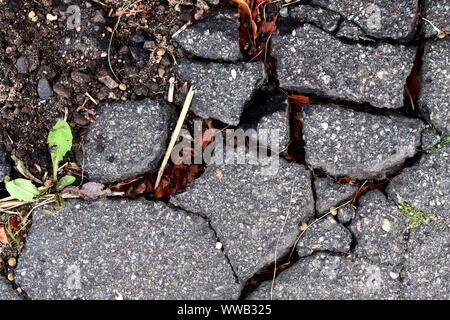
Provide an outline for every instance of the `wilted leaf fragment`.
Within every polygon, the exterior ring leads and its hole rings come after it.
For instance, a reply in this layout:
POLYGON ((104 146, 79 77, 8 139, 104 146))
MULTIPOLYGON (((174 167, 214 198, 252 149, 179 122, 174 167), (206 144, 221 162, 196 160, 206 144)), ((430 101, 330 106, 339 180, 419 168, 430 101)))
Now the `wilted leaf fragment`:
POLYGON ((18 200, 26 202, 32 202, 34 198, 40 194, 40 192, 36 186, 29 180, 23 179, 21 178, 10 181, 9 177, 5 177, 5 186, 10 195, 18 200))
POLYGON ((48 144, 50 148, 51 155, 53 166, 53 176, 54 180, 57 180, 57 172, 60 160, 62 161, 67 152, 71 150, 73 137, 71 129, 69 125, 66 121, 61 119, 62 120, 58 120, 51 131, 48 136, 48 144))
POLYGON ((75 177, 68 175, 67 175, 58 180, 56 187, 56 191, 58 191, 58 192, 71 185, 74 183, 75 183, 76 179, 75 177))

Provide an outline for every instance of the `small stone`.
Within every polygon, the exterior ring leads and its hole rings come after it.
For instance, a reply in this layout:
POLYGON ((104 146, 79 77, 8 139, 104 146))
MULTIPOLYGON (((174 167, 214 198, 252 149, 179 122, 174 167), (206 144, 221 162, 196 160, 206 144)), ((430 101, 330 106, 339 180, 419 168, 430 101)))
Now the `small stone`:
POLYGON ((389 277, 390 275, 391 279, 394 279, 395 280, 399 278, 399 274, 394 272, 389 272, 389 277))
POLYGON ((217 250, 221 250, 223 246, 221 242, 216 242, 216 246, 215 246, 217 250))
POLYGON ((387 232, 390 232, 392 228, 392 226, 389 220, 387 219, 383 219, 382 222, 382 229, 387 232))
POLYGON ((71 95, 71 91, 69 89, 58 83, 53 86, 53 91, 58 95, 66 99, 70 99, 71 95))
POLYGON ((107 72, 100 72, 98 76, 98 80, 105 85, 111 90, 117 88, 119 85, 112 77, 107 74, 107 72))
POLYGON ((12 282, 15 280, 15 276, 13 272, 9 272, 7 275, 7 279, 12 282))
POLYGON ((338 213, 337 218, 340 223, 344 224, 348 223, 354 219, 355 215, 355 209, 351 206, 353 205, 349 204, 338 209, 338 213))
POLYGON ((297 246, 297 250, 300 257, 304 257, 310 255, 314 252, 319 251, 324 251, 340 253, 349 253, 352 240, 351 233, 345 227, 340 224, 332 217, 328 216, 326 218, 319 220, 309 228, 300 239, 297 246))
POLYGON ((127 86, 123 83, 122 82, 119 86, 119 89, 122 91, 126 91, 127 90, 127 86))
POLYGON ((143 49, 148 50, 154 49, 156 46, 155 42, 153 41, 145 41, 143 45, 143 49))
POLYGON ((46 19, 49 21, 54 21, 58 20, 58 16, 50 14, 49 12, 46 16, 46 19))
POLYGON ((43 100, 46 100, 53 96, 53 90, 48 80, 44 78, 41 78, 38 82, 37 91, 39 98, 43 100))
POLYGON ((331 215, 336 216, 337 216, 338 212, 337 208, 335 207, 331 207, 330 210, 331 215))
POLYGON ((14 268, 16 266, 17 262, 16 258, 12 257, 8 259, 8 265, 9 267, 14 268))
POLYGON ((308 228, 308 224, 304 222, 302 222, 299 227, 299 230, 302 232, 306 231, 308 228))
POLYGON ((89 82, 92 80, 91 76, 85 73, 77 71, 73 71, 71 74, 71 76, 72 80, 80 84, 84 84, 89 82))
POLYGON ((23 74, 27 74, 28 72, 29 64, 27 58, 24 56, 22 56, 18 58, 16 62, 16 68, 18 72, 18 73, 23 74))
POLYGON ((28 18, 30 19, 34 19, 36 16, 36 15, 35 11, 30 11, 28 14, 28 18))
POLYGON ((327 178, 315 178, 314 185, 316 193, 316 209, 319 214, 329 213, 331 207, 336 207, 340 205, 344 202, 352 198, 354 194, 357 190, 357 186, 348 184, 339 184, 333 181, 333 179, 327 178))
POLYGON ((434 147, 435 146, 441 141, 441 136, 433 129, 428 127, 423 130, 421 140, 421 146, 422 150, 427 150, 434 147))

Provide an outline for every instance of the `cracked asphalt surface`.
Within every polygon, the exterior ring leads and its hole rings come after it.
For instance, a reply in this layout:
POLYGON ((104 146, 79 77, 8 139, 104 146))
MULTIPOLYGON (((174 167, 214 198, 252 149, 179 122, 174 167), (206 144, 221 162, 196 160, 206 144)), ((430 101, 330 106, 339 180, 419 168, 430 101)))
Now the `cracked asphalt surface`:
MULTIPOLYGON (((194 119, 212 119, 226 128, 279 129, 281 148, 269 156, 266 163, 250 163, 250 151, 244 164, 207 163, 200 177, 166 201, 150 199, 104 199, 92 201, 72 200, 65 209, 39 208, 33 213, 33 224, 26 238, 25 248, 14 268, 15 282, 31 299, 377 299, 450 299, 450 108, 450 62, 449 39, 445 36, 450 18, 450 1, 416 0, 382 1, 342 0, 333 2, 314 0, 277 8, 279 12, 278 31, 272 35, 268 55, 273 64, 246 60, 239 50, 239 19, 225 10, 185 28, 172 41, 180 44, 186 55, 171 72, 176 79, 176 95, 173 107, 157 99, 101 102, 97 122, 80 134, 88 139, 82 159, 93 182, 105 183, 156 171, 163 155, 174 123, 174 110, 184 101, 187 85, 197 90, 188 116, 194 119), (419 79, 420 91, 411 93, 408 85, 412 76, 419 79), (272 284, 274 261, 289 266, 280 269, 272 284), (308 96, 308 102, 298 106, 292 96, 308 96), (288 147, 299 151, 300 155, 289 156, 288 147), (267 164, 278 164, 275 171, 267 171, 267 164), (248 117, 253 109, 258 116, 248 117)), ((0 180, 11 171, 7 153, 0 143, 0 180)), ((0 299, 17 299, 10 285, 0 285, 0 299)), ((260 141, 260 145, 266 147, 274 142, 260 141)))

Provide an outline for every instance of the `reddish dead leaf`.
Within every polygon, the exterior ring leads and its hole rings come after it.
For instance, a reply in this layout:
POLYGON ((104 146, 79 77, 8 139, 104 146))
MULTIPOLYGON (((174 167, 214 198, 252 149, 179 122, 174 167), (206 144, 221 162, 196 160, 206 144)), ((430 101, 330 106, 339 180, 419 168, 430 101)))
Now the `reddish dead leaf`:
POLYGON ((367 192, 373 190, 378 190, 384 187, 387 182, 386 180, 386 182, 376 183, 370 182, 365 184, 355 192, 352 202, 352 205, 355 209, 356 207, 360 197, 367 192))
POLYGON ((8 224, 9 227, 13 233, 19 230, 20 230, 21 226, 21 221, 17 216, 13 216, 9 219, 8 224))
POLYGON ((347 177, 341 177, 336 180, 336 183, 341 184, 346 184, 353 185, 354 183, 354 182, 351 178, 347 177))
POLYGON ((418 63, 417 58, 414 62, 414 64, 410 74, 407 79, 407 88, 410 94, 413 101, 415 101, 417 97, 420 90, 420 82, 418 78, 418 63))
POLYGON ((294 161, 296 160, 294 155, 289 153, 285 155, 284 154, 284 159, 288 161, 294 161))
POLYGON ((6 231, 4 225, 0 225, 0 243, 4 244, 8 244, 9 243, 9 239, 6 231))
POLYGON ((301 105, 306 105, 311 103, 312 102, 310 98, 306 96, 302 95, 292 95, 288 97, 290 98, 289 99, 296 104, 301 105))
POLYGON ((263 21, 259 26, 259 30, 260 32, 271 33, 275 33, 277 29, 276 20, 276 19, 272 21, 263 21))

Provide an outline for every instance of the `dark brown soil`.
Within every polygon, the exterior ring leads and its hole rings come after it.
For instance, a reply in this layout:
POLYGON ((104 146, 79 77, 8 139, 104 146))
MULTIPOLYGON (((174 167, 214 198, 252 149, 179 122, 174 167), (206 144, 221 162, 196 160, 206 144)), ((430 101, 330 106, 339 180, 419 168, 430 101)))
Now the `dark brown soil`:
POLYGON ((162 98, 166 95, 171 67, 183 54, 171 40, 171 35, 190 20, 211 14, 218 9, 213 7, 201 14, 193 1, 183 1, 194 5, 170 6, 168 1, 158 0, 137 1, 134 5, 125 8, 131 1, 29 0, 0 1, 0 135, 9 153, 24 161, 32 172, 40 177, 51 166, 46 141, 47 134, 56 120, 66 115, 74 132, 76 147, 80 147, 79 130, 88 126, 95 117, 96 104, 85 94, 87 93, 97 102, 131 99, 162 98), (67 19, 72 15, 66 11, 69 5, 78 5, 81 11, 81 25, 79 30, 67 29, 67 19), (38 97, 37 86, 40 79, 47 79, 53 88, 53 96, 45 101, 38 97), (127 88, 109 88, 98 79, 105 74, 118 83, 124 84, 127 88), (109 66, 107 55, 111 35, 120 15, 120 21, 112 41, 110 51, 111 65, 118 79, 113 74, 109 66), (25 57, 28 67, 24 73, 19 73, 17 63, 19 57, 25 57), (51 21, 46 18, 48 14, 58 16, 57 20, 51 21))

